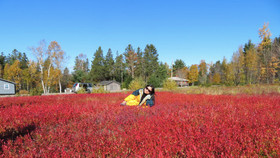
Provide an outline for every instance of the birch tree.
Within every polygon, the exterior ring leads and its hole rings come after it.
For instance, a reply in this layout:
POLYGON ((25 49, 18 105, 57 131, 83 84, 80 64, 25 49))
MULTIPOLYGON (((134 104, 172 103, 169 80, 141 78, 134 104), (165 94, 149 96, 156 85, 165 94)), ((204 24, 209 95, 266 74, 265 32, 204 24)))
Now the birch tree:
POLYGON ((62 67, 62 64, 65 58, 65 53, 61 48, 61 47, 56 41, 52 41, 49 46, 48 48, 48 52, 50 63, 48 71, 48 78, 50 74, 49 75, 50 66, 55 66, 57 77, 58 82, 59 86, 59 90, 61 94, 62 90, 61 81, 62 75, 61 71, 62 67))
POLYGON ((30 48, 37 60, 38 66, 39 66, 40 76, 41 83, 44 94, 48 93, 47 92, 45 85, 44 76, 44 59, 47 54, 46 51, 46 43, 43 39, 42 42, 41 40, 38 47, 32 47, 30 48))

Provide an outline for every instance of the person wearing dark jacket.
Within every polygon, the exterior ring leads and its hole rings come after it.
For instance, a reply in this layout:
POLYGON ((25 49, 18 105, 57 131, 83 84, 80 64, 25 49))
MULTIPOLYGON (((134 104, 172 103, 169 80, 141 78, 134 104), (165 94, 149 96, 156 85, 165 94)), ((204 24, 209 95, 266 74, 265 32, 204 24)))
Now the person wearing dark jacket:
POLYGON ((144 88, 142 88, 135 91, 127 97, 124 100, 121 104, 121 105, 126 106, 124 105, 131 106, 147 106, 151 107, 154 106, 155 102, 155 91, 153 86, 152 85, 148 85, 144 88))

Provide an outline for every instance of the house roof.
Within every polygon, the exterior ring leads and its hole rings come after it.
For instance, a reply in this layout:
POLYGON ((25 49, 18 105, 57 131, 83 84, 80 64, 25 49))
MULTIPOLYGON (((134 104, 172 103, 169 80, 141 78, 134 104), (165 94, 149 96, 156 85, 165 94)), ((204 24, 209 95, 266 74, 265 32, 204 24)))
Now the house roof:
POLYGON ((175 81, 189 81, 187 79, 176 77, 169 77, 171 78, 167 78, 175 81))
POLYGON ((112 83, 115 83, 120 85, 120 83, 112 80, 113 81, 102 81, 98 84, 101 85, 108 85, 112 83))
POLYGON ((9 83, 16 84, 16 83, 11 81, 5 80, 1 78, 0 77, 0 81, 8 82, 9 83))

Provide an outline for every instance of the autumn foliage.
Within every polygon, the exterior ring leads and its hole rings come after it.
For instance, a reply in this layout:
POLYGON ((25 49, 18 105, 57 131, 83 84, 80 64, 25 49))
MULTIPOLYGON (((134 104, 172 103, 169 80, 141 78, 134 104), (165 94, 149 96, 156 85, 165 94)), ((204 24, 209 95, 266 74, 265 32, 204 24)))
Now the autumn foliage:
POLYGON ((119 104, 129 93, 87 94, 82 94, 47 96, 0 98, 0 157, 125 157, 243 157, 260 157, 265 156, 280 157, 280 94, 264 95, 239 95, 235 96, 229 95, 190 95, 165 92, 158 92, 156 98, 156 105, 151 108, 132 107, 120 106, 119 104))

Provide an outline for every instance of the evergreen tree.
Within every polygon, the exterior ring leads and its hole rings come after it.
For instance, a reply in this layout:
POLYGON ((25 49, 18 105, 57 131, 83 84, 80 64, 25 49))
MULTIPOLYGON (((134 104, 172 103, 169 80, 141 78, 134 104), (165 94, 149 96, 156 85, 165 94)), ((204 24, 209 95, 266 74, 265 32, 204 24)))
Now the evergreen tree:
POLYGON ((144 52, 144 67, 143 71, 145 76, 145 81, 147 81, 150 76, 156 71, 159 65, 158 58, 158 54, 156 49, 154 45, 152 44, 148 45, 146 45, 144 52))
POLYGON ((90 72, 89 71, 89 61, 87 57, 86 60, 83 66, 86 73, 90 72))
POLYGON ((278 37, 277 37, 273 40, 272 47, 272 51, 274 59, 274 63, 273 64, 276 72, 274 77, 273 82, 275 79, 278 83, 280 80, 280 36, 278 37))
POLYGON ((73 78, 72 79, 73 82, 87 82, 88 77, 86 73, 87 72, 85 72, 81 70, 76 70, 76 71, 72 73, 73 78))
POLYGON ((20 67, 21 69, 25 69, 28 68, 28 63, 29 61, 25 53, 22 53, 20 52, 16 49, 14 49, 11 54, 8 55, 6 62, 10 64, 11 66, 17 59, 20 63, 20 67))
POLYGON ((6 62, 6 57, 3 52, 1 52, 0 59, 0 65, 4 67, 6 62))
POLYGON ((89 63, 88 64, 88 59, 85 54, 84 56, 84 54, 82 54, 82 53, 77 56, 76 55, 75 61, 74 72, 73 70, 72 77, 73 75, 72 81, 75 82, 87 82, 89 69, 88 67, 89 63))
POLYGON ((20 65, 21 69, 27 69, 29 64, 29 60, 27 56, 26 57, 26 53, 23 53, 22 58, 20 58, 20 65))
POLYGON ((148 84, 152 84, 155 87, 161 87, 163 86, 163 82, 166 78, 167 80, 168 75, 167 72, 168 74, 168 69, 167 65, 166 65, 161 62, 159 65, 159 66, 155 73, 153 73, 150 77, 148 81, 148 84))
POLYGON ((0 78, 3 78, 4 73, 4 69, 6 62, 6 57, 3 52, 1 52, 0 59, 0 78))
POLYGON ((125 65, 124 61, 123 56, 121 53, 119 56, 117 51, 117 55, 115 61, 116 61, 114 66, 115 70, 114 74, 116 81, 120 82, 122 84, 124 80, 123 81, 124 77, 124 71, 125 65))
POLYGON ((243 52, 244 50, 245 57, 246 55, 248 50, 254 48, 255 48, 255 46, 251 41, 250 39, 248 42, 248 44, 247 42, 244 46, 243 52))
POLYGON ((104 75, 106 80, 113 80, 114 76, 113 78, 114 72, 114 61, 111 49, 109 47, 109 49, 106 55, 104 63, 104 70, 105 68, 104 75))
POLYGON ((62 83, 62 89, 70 88, 73 84, 71 81, 71 74, 69 73, 69 69, 66 67, 63 71, 62 80, 61 85, 62 83))
POLYGON ((176 60, 173 67, 173 72, 177 72, 176 71, 181 69, 185 67, 185 65, 184 61, 180 59, 176 59, 176 60))
POLYGON ((129 88, 129 86, 132 80, 133 82, 133 79, 132 79, 131 75, 126 72, 123 73, 124 79, 121 86, 123 87, 121 88, 129 88))
POLYGON ((17 61, 19 57, 19 53, 17 49, 14 49, 11 54, 8 55, 6 62, 10 64, 8 65, 12 65, 15 61, 16 59, 17 61))
POLYGON ((104 72, 104 62, 103 51, 100 46, 94 54, 94 55, 91 68, 90 75, 89 79, 94 82, 99 82, 105 79, 104 72))
POLYGON ((137 49, 137 61, 135 71, 135 76, 138 77, 145 79, 144 78, 144 71, 143 73, 144 67, 144 62, 143 53, 139 47, 137 49))

